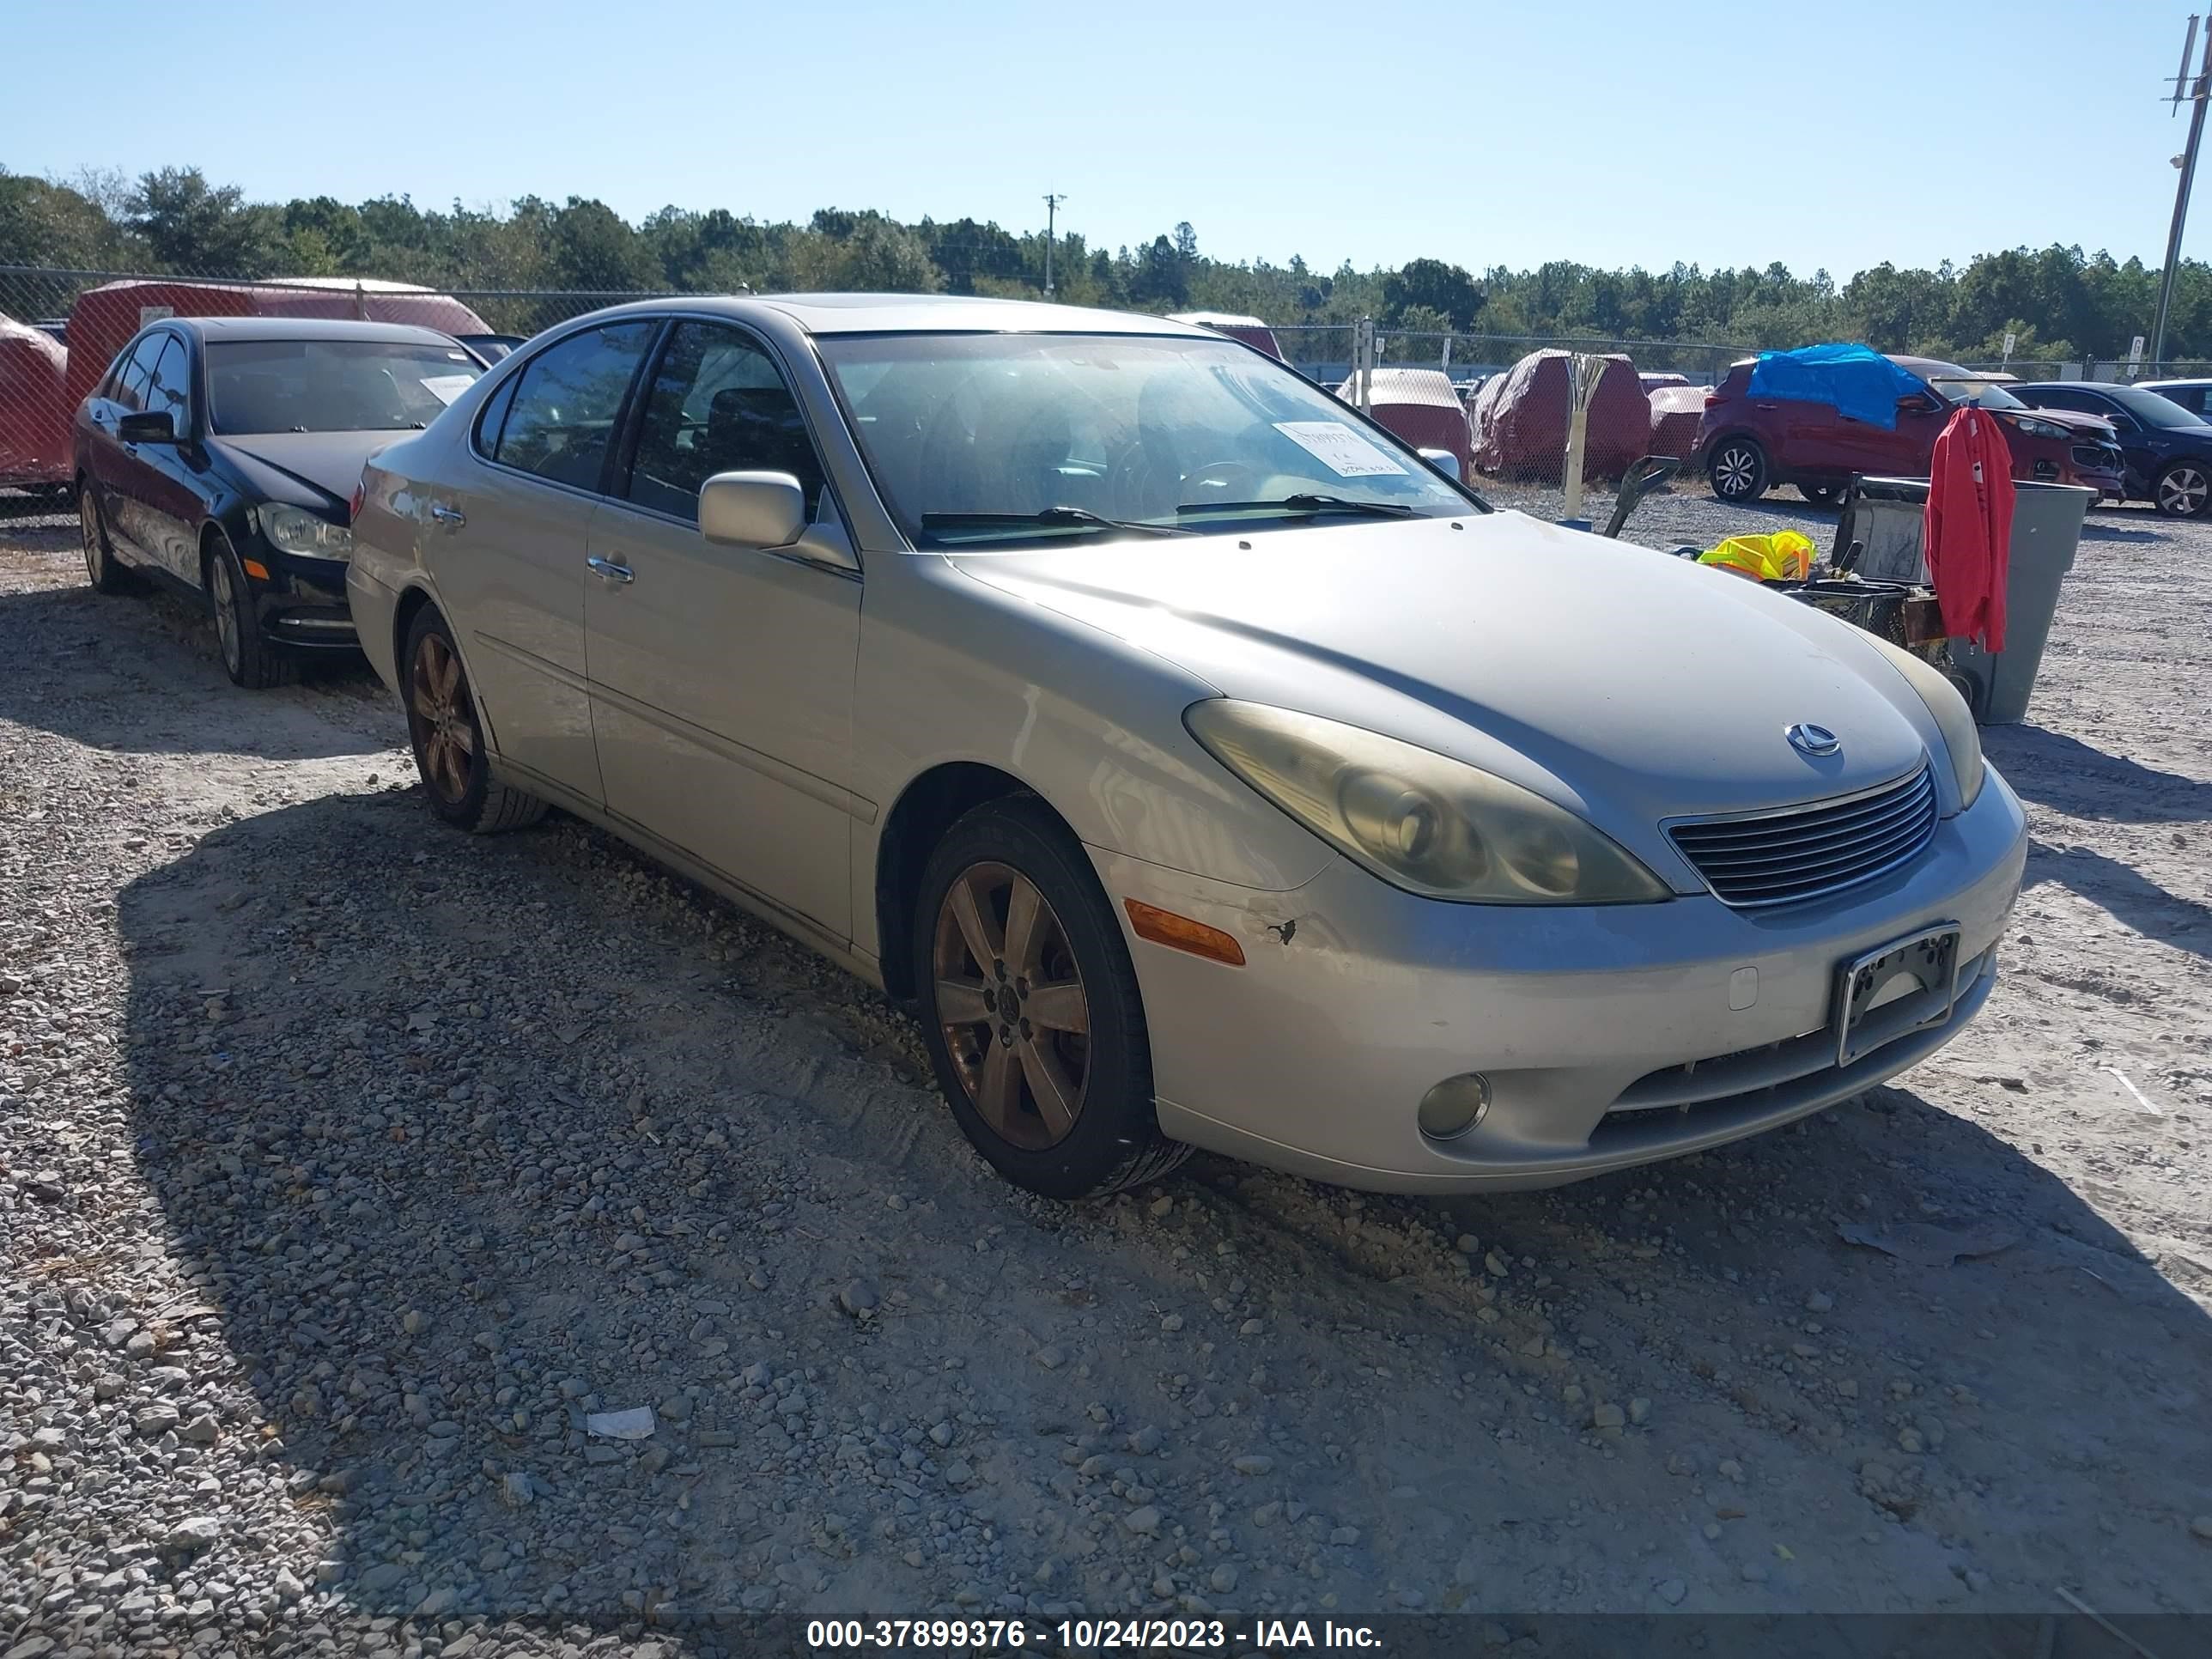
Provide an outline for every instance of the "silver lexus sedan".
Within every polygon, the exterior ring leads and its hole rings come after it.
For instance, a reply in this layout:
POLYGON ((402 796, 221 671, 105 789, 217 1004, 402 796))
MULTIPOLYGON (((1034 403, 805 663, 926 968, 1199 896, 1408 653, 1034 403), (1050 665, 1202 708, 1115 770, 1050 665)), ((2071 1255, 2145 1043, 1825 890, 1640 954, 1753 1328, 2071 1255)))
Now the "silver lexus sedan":
POLYGON ((1923 1060, 1984 1004, 2025 860, 2024 817, 1950 685, 1916 658, 1739 577, 1498 510, 1312 384, 1237 341, 1158 319, 981 299, 817 295, 659 301, 597 313, 538 337, 368 465, 355 525, 349 596, 363 647, 404 703, 428 801, 464 830, 507 830, 558 805, 757 913, 917 1009, 950 1109, 973 1144, 1012 1182, 1054 1197, 1103 1192, 1162 1174, 1194 1146, 1360 1188, 1431 1192, 1553 1184, 1716 1146, 1818 1111, 1923 1060))

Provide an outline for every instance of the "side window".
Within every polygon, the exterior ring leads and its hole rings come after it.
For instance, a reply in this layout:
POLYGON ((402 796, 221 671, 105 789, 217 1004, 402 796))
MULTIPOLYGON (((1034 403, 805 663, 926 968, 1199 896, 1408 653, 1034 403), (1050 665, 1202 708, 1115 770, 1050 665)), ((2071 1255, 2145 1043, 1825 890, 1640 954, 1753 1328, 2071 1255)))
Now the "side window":
POLYGON ((161 349, 172 337, 165 331, 147 337, 132 349, 118 371, 113 396, 116 402, 127 411, 140 412, 147 407, 146 394, 151 372, 161 349))
POLYGON ((568 337, 539 353, 524 368, 489 453, 498 462, 571 487, 597 491, 609 444, 626 394, 656 325, 647 319, 603 325, 568 337))
POLYGON ((477 451, 488 459, 495 457, 504 422, 521 377, 517 374, 509 376, 485 403, 477 417, 475 429, 477 451))
POLYGON ((2081 394, 2069 392, 2036 392, 2022 400, 2034 406, 2081 412, 2102 413, 2106 411, 2087 400, 2081 394))
POLYGON ((145 407, 148 413, 169 413, 174 431, 181 437, 191 430, 189 354, 182 341, 173 335, 164 335, 165 343, 147 385, 145 407))
POLYGON ((810 516, 819 510, 824 474, 795 399, 765 351, 743 332, 726 325, 685 320, 674 328, 647 392, 633 464, 623 495, 640 506, 696 522, 699 487, 709 477, 729 471, 776 471, 795 475, 805 494, 810 516))

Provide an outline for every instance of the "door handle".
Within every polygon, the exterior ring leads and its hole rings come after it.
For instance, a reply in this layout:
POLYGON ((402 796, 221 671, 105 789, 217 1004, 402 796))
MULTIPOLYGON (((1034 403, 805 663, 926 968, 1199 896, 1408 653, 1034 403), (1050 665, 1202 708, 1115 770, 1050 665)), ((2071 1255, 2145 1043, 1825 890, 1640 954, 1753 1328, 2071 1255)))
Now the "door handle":
POLYGON ((466 514, 460 510, 445 504, 433 502, 428 508, 430 516, 440 523, 456 527, 466 525, 466 514))
POLYGON ((629 566, 598 556, 592 556, 587 558, 587 567, 604 580, 617 583, 626 584, 634 580, 634 572, 629 566))

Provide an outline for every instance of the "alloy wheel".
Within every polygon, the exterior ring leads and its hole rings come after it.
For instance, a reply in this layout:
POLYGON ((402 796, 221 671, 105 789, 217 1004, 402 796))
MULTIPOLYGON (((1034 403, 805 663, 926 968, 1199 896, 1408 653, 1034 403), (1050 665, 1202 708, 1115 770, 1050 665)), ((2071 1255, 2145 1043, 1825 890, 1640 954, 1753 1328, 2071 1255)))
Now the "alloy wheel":
POLYGON ((242 641, 235 585, 230 560, 219 551, 210 562, 210 590, 219 642, 225 666, 235 679, 242 672, 242 641))
POLYGON ((466 793, 476 750, 476 728, 458 658, 447 641, 437 633, 427 633, 418 643, 410 673, 410 700, 421 768, 425 782, 449 803, 459 801, 466 793))
POLYGON ((1716 489, 1726 498, 1733 499, 1748 493, 1756 477, 1758 461, 1754 453, 1740 444, 1725 447, 1716 457, 1712 465, 1711 475, 1716 489))
POLYGON ((2203 512, 2212 495, 2212 482, 2203 471, 2194 466, 2182 465, 2169 469, 2159 480, 2157 505, 2162 512, 2176 517, 2192 517, 2203 512))
POLYGON ((1061 921, 1031 879, 1006 863, 983 862, 970 866, 951 883, 940 905, 933 951, 935 1010, 957 1079, 978 1115, 1004 1141, 1027 1150, 1043 1150, 1066 1139, 1082 1112, 1090 1073, 1089 1000, 1061 921))

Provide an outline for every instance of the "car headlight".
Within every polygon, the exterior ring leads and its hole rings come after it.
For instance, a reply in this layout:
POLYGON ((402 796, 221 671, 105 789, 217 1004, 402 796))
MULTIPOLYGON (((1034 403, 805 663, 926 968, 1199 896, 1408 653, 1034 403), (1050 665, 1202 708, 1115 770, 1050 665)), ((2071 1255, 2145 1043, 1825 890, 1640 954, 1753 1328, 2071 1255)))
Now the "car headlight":
POLYGON ((1972 805, 1983 787, 1985 771, 1978 728, 1966 702, 1946 677, 1925 660, 1875 635, 1863 635, 1881 650, 1921 697, 1939 727, 1954 775, 1962 809, 1972 805))
POLYGON ((2069 428, 2057 423, 2022 415, 2015 415, 2009 417, 2012 424, 2024 435, 2044 440, 2064 440, 2071 435, 2069 428))
POLYGON ((258 509, 261 531, 273 546, 287 553, 333 559, 349 559, 354 545, 349 529, 301 508, 272 504, 258 509))
POLYGON ((1672 896, 1669 890, 1636 859, 1573 813, 1512 782, 1431 750, 1317 716, 1233 700, 1207 700, 1189 707, 1184 721, 1194 738, 1224 766, 1285 812, 1387 882, 1425 896, 1464 902, 1509 904, 1591 904, 1657 902, 1672 896))

